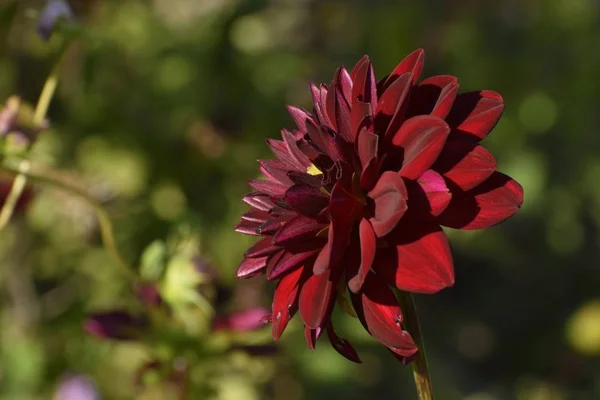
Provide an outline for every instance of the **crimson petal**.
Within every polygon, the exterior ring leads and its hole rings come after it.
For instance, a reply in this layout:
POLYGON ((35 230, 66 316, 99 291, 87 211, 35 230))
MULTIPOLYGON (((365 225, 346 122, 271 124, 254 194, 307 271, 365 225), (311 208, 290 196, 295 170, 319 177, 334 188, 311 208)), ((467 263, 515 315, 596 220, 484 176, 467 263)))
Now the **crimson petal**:
POLYGON ((496 124, 500 118, 504 109, 504 103, 501 95, 493 91, 483 90, 483 91, 463 93, 458 95, 450 112, 446 120, 453 130, 462 135, 467 136, 476 140, 480 140, 486 137, 496 124))
POLYGON ((260 170, 268 179, 272 181, 277 182, 283 185, 290 185, 294 183, 289 179, 288 174, 289 169, 284 162, 277 160, 259 160, 260 170))
POLYGON ((327 331, 328 337, 333 348, 341 355, 347 359, 353 362, 358 363, 362 363, 356 351, 350 343, 345 339, 339 337, 336 333, 331 322, 327 326, 327 331))
POLYGON ((450 129, 443 119, 426 115, 411 118, 404 122, 393 138, 393 144, 403 148, 404 154, 402 167, 399 174, 408 179, 415 180, 433 164, 439 155, 443 148, 449 133, 450 129))
POLYGON ((363 102, 371 105, 371 109, 374 109, 377 103, 377 91, 375 78, 373 68, 368 56, 364 56, 357 64, 351 73, 351 78, 353 79, 352 98, 351 105, 354 109, 357 101, 363 102))
POLYGON ((475 187, 485 181, 496 169, 497 165, 493 155, 482 146, 465 139, 452 137, 447 142, 433 167, 437 171, 453 182, 463 191, 467 191, 475 187))
POLYGON ((285 251, 280 258, 277 259, 275 263, 267 265, 267 272, 266 270, 268 280, 275 280, 277 279, 305 263, 310 265, 309 259, 317 254, 320 249, 313 249, 304 251, 297 252, 285 251))
POLYGON ((250 278, 260 274, 265 270, 269 256, 257 258, 244 258, 237 270, 235 276, 238 278, 250 278))
POLYGON ((234 229, 236 232, 254 236, 258 236, 261 234, 258 231, 260 224, 250 221, 242 220, 241 222, 235 225, 234 229))
POLYGON ((449 206, 438 218, 439 224, 457 229, 472 230, 488 228, 501 222, 515 214, 520 208, 523 202, 523 189, 516 181, 501 173, 495 171, 486 181, 469 191, 465 192, 449 184, 453 197, 449 206))
POLYGON ((299 108, 292 106, 287 106, 288 111, 294 120, 300 131, 304 133, 307 131, 307 121, 312 122, 312 118, 308 112, 299 108))
POLYGON ((298 169, 305 171, 311 164, 310 160, 301 151, 296 143, 296 139, 292 133, 284 129, 282 132, 282 137, 290 155, 299 167, 298 169))
POLYGON ((316 217, 328 204, 328 198, 317 188, 313 186, 305 184, 298 184, 289 188, 284 195, 284 201, 297 212, 303 215, 311 217, 316 217))
POLYGON ((248 181, 249 186, 250 186, 255 190, 262 193, 266 194, 272 197, 280 197, 284 195, 289 186, 290 185, 283 185, 279 183, 267 180, 260 180, 252 180, 248 181))
POLYGON ((334 270, 329 269, 318 275, 311 275, 303 285, 299 297, 299 308, 300 314, 306 326, 312 329, 316 329, 321 327, 328 314, 331 310, 334 298, 334 291, 339 273, 334 273, 334 270))
MULTIPOLYGON (((429 170, 420 176, 417 182, 423 192, 426 196, 428 205, 428 212, 433 216, 438 216, 447 208, 450 203, 452 196, 442 176, 433 170, 429 170)), ((412 197, 409 193, 409 199, 412 197)))
POLYGON ((359 292, 361 289, 366 277, 370 270, 375 257, 377 243, 377 239, 374 231, 371 225, 367 219, 362 219, 359 225, 359 231, 361 255, 361 263, 357 274, 348 281, 348 286, 351 291, 355 293, 359 292))
POLYGON ((316 346, 316 343, 318 339, 322 333, 323 330, 320 328, 313 329, 306 327, 305 326, 304 332, 307 345, 310 350, 314 350, 316 346))
POLYGON ((389 247, 378 251, 373 267, 376 273, 389 284, 395 286, 404 291, 420 293, 435 293, 444 288, 454 285, 454 271, 451 250, 446 235, 440 227, 433 223, 414 223, 404 220, 393 233, 387 237, 389 247))
POLYGON ((317 233, 322 230, 327 226, 326 224, 315 220, 314 219, 301 216, 297 216, 297 217, 290 219, 277 233, 273 239, 273 243, 280 246, 283 246, 289 243, 311 239, 315 238, 317 233))
POLYGON ((420 82, 411 92, 411 101, 410 108, 408 112, 410 116, 429 114, 444 119, 450 111, 457 95, 459 86, 456 77, 448 75, 441 75, 428 78, 420 82))
POLYGON ((262 211, 268 211, 275 207, 275 203, 273 203, 267 195, 259 193, 252 193, 243 197, 243 201, 252 207, 262 211))
POLYGON ((417 49, 405 57, 395 68, 384 83, 384 89, 394 82, 396 78, 404 74, 409 72, 413 74, 412 83, 414 84, 416 83, 422 71, 424 62, 424 58, 425 54, 423 49, 417 49))
POLYGON ((363 171, 371 159, 377 156, 378 148, 378 142, 379 136, 363 128, 358 135, 357 148, 358 155, 362 165, 363 171))
POLYGON ((374 274, 369 274, 363 285, 362 290, 360 294, 350 294, 359 318, 369 333, 377 340, 386 346, 398 349, 412 350, 416 349, 416 345, 408 332, 402 329, 401 323, 403 319, 402 313, 394 294, 388 286, 378 277, 374 274))
POLYGON ((377 106, 374 121, 375 125, 380 132, 384 132, 384 138, 389 138, 401 125, 406 115, 409 103, 407 99, 411 88, 413 75, 409 72, 401 76, 390 85, 380 97, 377 106))
POLYGON ((401 177, 396 173, 392 171, 386 171, 381 176, 374 188, 370 191, 368 195, 374 202, 374 215, 369 220, 377 237, 382 237, 391 232, 407 210, 407 190, 401 177))
POLYGON ((283 277, 279 282, 274 293, 272 307, 272 335, 274 340, 278 340, 281 336, 291 318, 295 313, 297 309, 297 303, 298 295, 303 279, 303 269, 298 269, 283 277))
POLYGON ((264 238, 257 242, 246 251, 244 255, 245 257, 256 258, 273 254, 279 250, 279 246, 273 245, 273 240, 270 236, 264 238))

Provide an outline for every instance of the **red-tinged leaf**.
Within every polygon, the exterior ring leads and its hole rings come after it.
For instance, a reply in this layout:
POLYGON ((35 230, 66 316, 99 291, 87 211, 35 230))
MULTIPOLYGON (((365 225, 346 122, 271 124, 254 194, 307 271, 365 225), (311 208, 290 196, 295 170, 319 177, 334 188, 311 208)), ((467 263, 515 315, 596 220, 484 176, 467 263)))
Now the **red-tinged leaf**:
POLYGON ((408 221, 403 221, 394 232, 386 237, 389 247, 378 250, 373 266, 376 273, 389 284, 395 286, 404 291, 419 293, 435 293, 444 288, 454 285, 454 273, 451 249, 445 234, 439 226, 433 223, 415 223, 408 221))
POLYGON ((305 326, 304 332, 307 345, 310 350, 314 350, 316 347, 316 343, 318 339, 322 333, 323 329, 321 328, 313 329, 306 327, 305 326))
POLYGON ((255 236, 259 236, 260 234, 257 230, 260 224, 254 222, 242 220, 241 222, 235 225, 234 229, 236 232, 250 235, 255 236))
POLYGON ((289 178, 287 174, 289 169, 285 163, 281 161, 277 160, 259 160, 259 169, 270 181, 277 182, 283 185, 292 185, 293 183, 289 178))
POLYGON ((374 215, 369 220, 377 237, 382 237, 391 232, 407 210, 407 190, 401 177, 396 173, 392 171, 386 171, 381 176, 374 188, 367 194, 374 201, 374 215))
POLYGON ((261 274, 265 271, 269 256, 257 258, 244 258, 244 259, 238 268, 236 272, 236 278, 250 278, 261 274))
POLYGON ((424 49, 418 49, 406 56, 395 68, 384 83, 384 89, 390 86, 398 77, 403 75, 407 73, 412 73, 413 77, 412 80, 412 84, 416 83, 421 73, 423 68, 424 58, 424 49))
POLYGON ((312 217, 316 217, 328 205, 329 201, 328 197, 322 193, 319 189, 313 186, 304 184, 298 184, 289 188, 284 195, 284 200, 292 209, 305 216, 312 217))
POLYGON ((502 97, 498 93, 491 91, 483 90, 483 91, 463 93, 458 95, 450 112, 446 119, 451 128, 458 134, 477 140, 485 138, 497 123, 501 116, 504 109, 504 103, 502 97))
MULTIPOLYGON (((428 206, 428 213, 433 216, 438 216, 447 208, 451 200, 452 196, 442 176, 433 170, 428 170, 418 178, 417 183, 425 195, 428 206)), ((409 193, 409 200, 411 197, 409 193)), ((410 205, 410 199, 409 201, 409 207, 410 205)))
POLYGON ((307 130, 307 121, 312 121, 312 116, 306 111, 296 107, 292 106, 287 106, 288 111, 294 120, 297 126, 302 133, 305 133, 307 130))
POLYGON ((377 157, 378 149, 378 144, 379 136, 363 128, 360 132, 358 136, 357 145, 357 150, 360 161, 364 171, 365 168, 370 161, 375 157, 377 157))
POLYGON ((411 93, 411 100, 408 115, 411 116, 429 114, 444 119, 450 111, 457 96, 459 86, 456 77, 445 75, 441 75, 428 78, 422 81, 414 87, 411 93))
POLYGON ((300 268, 283 277, 279 282, 274 293, 272 307, 272 333, 273 339, 277 341, 281 336, 289 321, 295 313, 297 309, 298 294, 304 280, 303 275, 303 269, 300 268))
POLYGON ((294 242, 303 241, 315 238, 317 233, 324 229, 328 225, 314 219, 301 216, 297 216, 297 217, 290 219, 277 233, 273 239, 273 243, 282 246, 294 242))
POLYGON ((359 301, 360 305, 357 311, 361 311, 362 315, 359 316, 365 327, 372 336, 381 343, 388 347, 392 347, 396 349, 404 349, 408 350, 416 348, 416 346, 410 335, 402 329, 401 323, 403 319, 402 313, 395 296, 389 287, 378 277, 374 274, 369 274, 363 285, 362 292, 356 295, 352 295, 353 302, 359 301))
POLYGON ((384 137, 389 138, 398 130, 405 118, 409 103, 408 99, 412 85, 413 74, 407 73, 397 78, 383 93, 380 97, 376 107, 374 122, 376 129, 380 132, 384 132, 384 137))
POLYGON ((275 207, 275 202, 274 204, 268 195, 257 193, 252 193, 243 197, 243 201, 252 207, 261 211, 268 211, 275 207))
POLYGON ((285 144, 288 150, 288 153, 296 163, 300 167, 297 169, 304 171, 311 165, 311 161, 303 154, 299 148, 296 143, 296 139, 292 133, 286 130, 282 130, 282 135, 285 144))
POLYGON ((320 247, 315 249, 297 252, 286 251, 280 258, 276 260, 278 262, 267 265, 267 280, 275 280, 279 279, 286 274, 303 265, 312 265, 311 260, 314 260, 314 256, 320 251, 320 247))
POLYGON ((251 180, 247 182, 255 191, 269 195, 271 197, 282 197, 285 193, 289 186, 290 185, 283 185, 279 183, 267 180, 251 180))
POLYGON ((438 218, 439 224, 457 229, 469 230, 484 229, 495 225, 514 215, 520 208, 523 202, 523 189, 516 181, 501 173, 495 171, 486 181, 469 191, 465 192, 456 187, 449 185, 453 198, 448 207, 438 218))
POLYGON ((347 340, 342 338, 337 335, 333 327, 332 323, 327 324, 327 332, 329 340, 333 348, 341 355, 347 359, 353 362, 358 363, 362 363, 356 351, 353 347, 347 340))
POLYGON ((465 139, 452 137, 447 142, 433 167, 437 171, 458 186, 461 190, 466 191, 472 189, 486 180, 496 169, 497 165, 493 155, 482 146, 465 139))
POLYGON ((361 290, 363 284, 370 270, 375 257, 377 245, 377 239, 374 231, 371 225, 367 219, 362 219, 359 225, 359 232, 361 256, 361 261, 358 272, 355 276, 348 281, 348 287, 352 292, 357 293, 361 290))
POLYGON ((400 147, 404 150, 404 154, 402 166, 400 170, 400 175, 411 180, 415 180, 422 174, 431 167, 439 155, 443 148, 450 131, 448 126, 445 121, 439 118, 430 116, 416 116, 405 121, 393 138, 393 144, 400 147))
POLYGON ((258 241, 245 252, 244 257, 255 258, 270 255, 278 251, 280 248, 272 243, 274 239, 271 237, 266 237, 258 241))
POLYGON ((299 298, 299 308, 300 314, 306 326, 312 329, 318 328, 322 326, 324 321, 328 318, 335 297, 334 292, 339 273, 329 269, 318 275, 311 275, 307 280, 302 287, 299 298))

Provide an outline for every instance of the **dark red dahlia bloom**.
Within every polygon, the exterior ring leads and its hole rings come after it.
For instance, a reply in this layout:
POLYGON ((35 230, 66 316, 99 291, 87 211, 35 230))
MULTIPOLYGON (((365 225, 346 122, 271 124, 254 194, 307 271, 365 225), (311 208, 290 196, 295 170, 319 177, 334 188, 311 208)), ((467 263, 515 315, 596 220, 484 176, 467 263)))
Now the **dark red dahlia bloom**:
POLYGON ((252 208, 236 227, 236 231, 263 237, 246 252, 236 276, 244 278, 264 274, 271 280, 278 280, 272 307, 272 329, 274 338, 278 339, 292 316, 298 311, 304 323, 307 343, 311 349, 322 332, 326 331, 335 349, 350 360, 360 361, 349 343, 336 335, 330 318, 336 299, 348 310, 345 294, 347 286, 353 310, 369 333, 404 361, 410 360, 418 350, 408 331, 403 330, 403 317, 392 288, 418 293, 434 293, 454 283, 453 261, 448 240, 440 226, 469 230, 490 227, 513 215, 521 207, 523 195, 521 185, 497 171, 494 157, 479 143, 496 124, 504 108, 502 97, 491 90, 458 94, 457 78, 445 75, 418 80, 423 64, 424 51, 418 50, 408 56, 384 79, 376 82, 370 59, 365 55, 350 72, 343 68, 338 69, 331 85, 311 86, 314 105, 312 113, 293 107, 288 108, 299 129, 282 131, 282 140, 267 140, 277 160, 259 160, 261 171, 268 179, 250 181, 253 192, 243 198, 252 208))

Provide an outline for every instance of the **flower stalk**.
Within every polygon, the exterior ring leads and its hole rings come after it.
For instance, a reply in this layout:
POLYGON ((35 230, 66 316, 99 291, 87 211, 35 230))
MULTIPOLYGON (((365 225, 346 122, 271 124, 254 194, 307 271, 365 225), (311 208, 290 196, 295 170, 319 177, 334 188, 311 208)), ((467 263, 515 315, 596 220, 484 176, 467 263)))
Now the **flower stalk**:
MULTIPOLYGON (((33 126, 41 126, 45 120, 48 109, 55 92, 58 85, 59 75, 60 69, 69 43, 67 40, 62 47, 59 53, 58 58, 53 67, 44 84, 34 111, 32 122, 33 126)), ((27 182, 27 173, 30 168, 30 162, 27 160, 22 160, 18 168, 18 173, 15 178, 9 194, 0 212, 0 232, 4 229, 10 220, 20 197, 24 190, 27 182)))
POLYGON ((416 358, 413 363, 413 373, 417 392, 419 400, 432 400, 434 399, 432 386, 428 368, 424 343, 421 331, 416 307, 412 293, 400 291, 399 299, 404 316, 404 325, 413 338, 419 350, 416 354, 416 358))

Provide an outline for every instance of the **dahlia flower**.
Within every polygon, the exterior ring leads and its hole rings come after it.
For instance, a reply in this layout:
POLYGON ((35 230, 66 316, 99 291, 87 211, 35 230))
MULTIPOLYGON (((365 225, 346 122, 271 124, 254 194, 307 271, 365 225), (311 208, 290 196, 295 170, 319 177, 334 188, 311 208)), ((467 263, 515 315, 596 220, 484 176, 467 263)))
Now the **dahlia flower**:
POLYGON ((268 280, 278 281, 272 304, 272 333, 275 341, 281 336, 290 319, 298 312, 304 324, 307 344, 311 349, 324 331, 336 350, 351 361, 360 362, 357 353, 347 341, 338 337, 332 325, 331 316, 336 300, 342 309, 356 315, 368 333, 404 362, 412 360, 418 350, 413 339, 403 326, 403 316, 395 294, 396 289, 413 293, 435 293, 454 284, 453 260, 449 243, 441 226, 467 230, 487 228, 512 216, 522 205, 523 191, 517 182, 496 170, 496 160, 479 142, 487 136, 501 116, 504 106, 502 98, 497 92, 485 90, 459 94, 457 78, 445 74, 418 81, 423 66, 424 52, 419 49, 403 59, 388 76, 376 81, 370 58, 364 56, 349 73, 343 66, 337 70, 330 85, 310 85, 313 101, 312 113, 296 107, 287 107, 298 128, 281 132, 282 140, 266 140, 276 159, 259 161, 260 170, 266 179, 249 181, 253 191, 242 199, 251 207, 235 228, 238 232, 261 237, 246 253, 236 275, 241 279, 265 274, 268 280))

